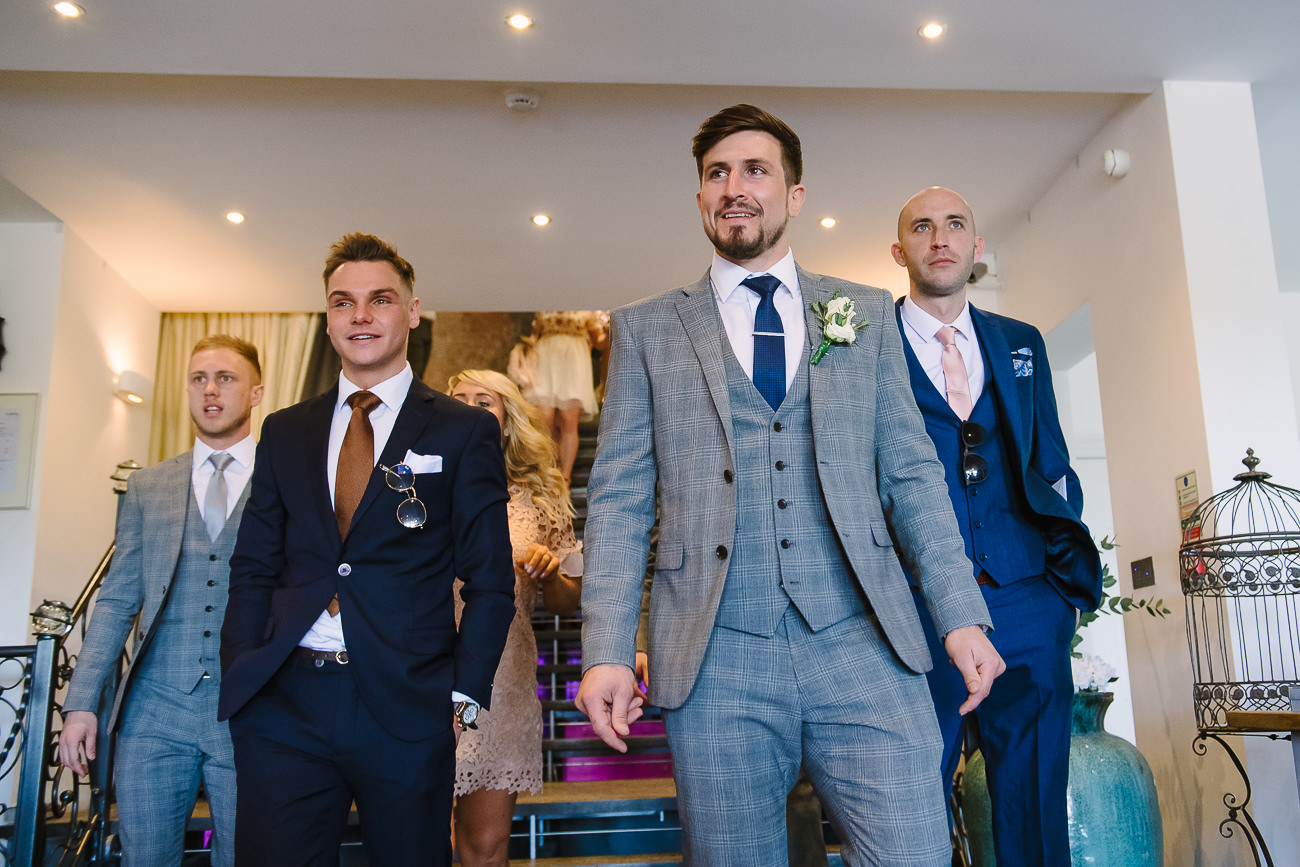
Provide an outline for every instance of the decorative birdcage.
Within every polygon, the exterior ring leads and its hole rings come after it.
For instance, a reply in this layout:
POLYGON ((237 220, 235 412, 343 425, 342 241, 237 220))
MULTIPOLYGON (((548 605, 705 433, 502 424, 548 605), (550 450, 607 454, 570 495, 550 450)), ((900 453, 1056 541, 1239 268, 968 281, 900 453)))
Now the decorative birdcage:
POLYGON ((1271 728, 1268 715, 1293 711, 1291 696, 1300 697, 1300 491, 1268 481, 1270 474, 1257 470, 1259 461, 1248 448, 1244 472, 1233 478, 1239 484, 1202 502, 1185 525, 1179 559, 1189 647, 1195 680, 1194 701, 1197 724, 1201 732, 1255 733, 1271 728))

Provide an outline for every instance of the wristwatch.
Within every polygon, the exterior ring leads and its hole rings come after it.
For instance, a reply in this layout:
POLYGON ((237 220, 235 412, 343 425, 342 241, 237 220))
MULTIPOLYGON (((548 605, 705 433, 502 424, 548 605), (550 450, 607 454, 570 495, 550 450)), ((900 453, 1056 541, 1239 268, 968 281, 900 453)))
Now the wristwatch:
POLYGON ((479 703, 469 700, 454 702, 453 710, 456 721, 461 731, 478 728, 475 723, 481 709, 479 703))

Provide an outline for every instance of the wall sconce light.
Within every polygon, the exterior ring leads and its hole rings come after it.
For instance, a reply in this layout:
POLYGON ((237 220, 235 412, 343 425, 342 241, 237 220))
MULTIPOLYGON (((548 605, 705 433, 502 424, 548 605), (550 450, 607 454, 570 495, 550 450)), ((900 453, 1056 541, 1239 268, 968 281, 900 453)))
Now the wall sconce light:
POLYGON ((115 396, 132 406, 141 406, 147 403, 151 397, 153 385, 148 378, 134 371, 124 370, 116 376, 114 387, 115 396))

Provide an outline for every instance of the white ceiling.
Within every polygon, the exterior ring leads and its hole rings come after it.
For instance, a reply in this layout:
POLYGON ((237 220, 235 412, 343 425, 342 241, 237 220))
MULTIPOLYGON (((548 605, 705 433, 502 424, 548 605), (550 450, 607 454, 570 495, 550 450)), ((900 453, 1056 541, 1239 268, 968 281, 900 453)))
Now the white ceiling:
POLYGON ((709 262, 693 199, 697 184, 688 143, 701 119, 729 103, 752 101, 782 116, 804 139, 808 201, 790 236, 805 267, 900 290, 906 281, 887 255, 897 209, 914 190, 939 182, 965 193, 991 249, 1124 102, 1170 78, 1261 82, 1297 75, 1300 14, 1294 1, 1098 0, 1088 2, 785 0, 522 0, 518 5, 490 0, 82 0, 84 19, 60 20, 43 0, 0 1, 0 179, 0 220, 31 220, 49 213, 69 226, 153 303, 166 310, 294 310, 320 307, 320 264, 330 241, 356 228, 386 236, 414 263, 425 307, 446 310, 613 306, 696 278, 709 262), (541 94, 541 108, 523 115, 505 109, 504 93, 522 84, 541 94), (503 26, 506 14, 523 10, 537 17, 537 27, 519 34, 503 26), (935 18, 951 28, 940 43, 925 43, 915 30, 935 18), (231 208, 249 215, 239 228, 223 220, 231 208), (554 220, 543 230, 528 221, 542 210, 554 220), (815 222, 827 214, 841 221, 829 232, 815 222))

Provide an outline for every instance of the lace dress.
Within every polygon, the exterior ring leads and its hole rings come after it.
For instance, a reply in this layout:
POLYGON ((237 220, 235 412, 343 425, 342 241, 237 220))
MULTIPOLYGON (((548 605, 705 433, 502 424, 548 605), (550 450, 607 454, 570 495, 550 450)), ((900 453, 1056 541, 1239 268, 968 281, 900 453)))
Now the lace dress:
MULTIPOLYGON (((483 789, 538 793, 542 790, 541 708, 537 693, 537 646, 530 622, 538 595, 538 583, 516 567, 515 583, 516 611, 494 681, 490 709, 481 712, 476 729, 463 732, 456 753, 455 796, 483 789)), ((513 556, 517 562, 534 542, 545 545, 561 560, 578 548, 570 519, 563 517, 559 525, 550 525, 533 503, 529 490, 511 483, 508 513, 513 556)), ((459 623, 462 607, 457 580, 456 615, 459 623)))

